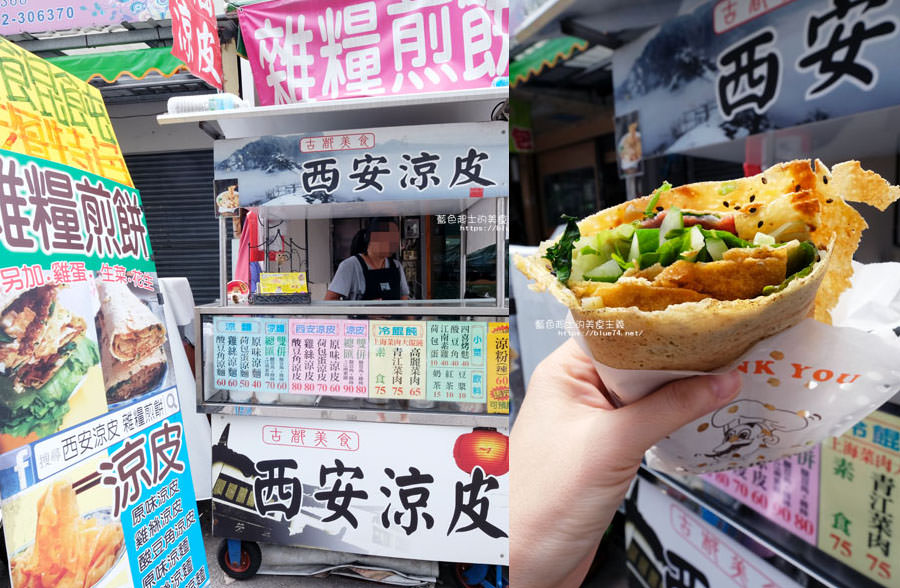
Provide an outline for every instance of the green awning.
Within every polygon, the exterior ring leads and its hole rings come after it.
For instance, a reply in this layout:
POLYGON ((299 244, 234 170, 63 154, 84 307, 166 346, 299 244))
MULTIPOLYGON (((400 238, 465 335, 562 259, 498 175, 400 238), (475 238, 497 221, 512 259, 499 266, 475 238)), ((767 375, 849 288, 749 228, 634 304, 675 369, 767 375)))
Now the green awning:
POLYGON ((47 58, 53 64, 85 81, 98 77, 109 83, 113 83, 123 75, 127 75, 135 79, 143 79, 149 73, 154 72, 168 78, 180 71, 188 71, 187 65, 171 54, 171 48, 163 47, 125 51, 71 55, 47 58))
POLYGON ((511 88, 520 83, 524 83, 533 77, 537 76, 547 69, 553 68, 561 61, 567 60, 577 53, 587 50, 589 43, 583 39, 571 36, 564 36, 540 41, 516 58, 510 65, 510 72, 511 88))

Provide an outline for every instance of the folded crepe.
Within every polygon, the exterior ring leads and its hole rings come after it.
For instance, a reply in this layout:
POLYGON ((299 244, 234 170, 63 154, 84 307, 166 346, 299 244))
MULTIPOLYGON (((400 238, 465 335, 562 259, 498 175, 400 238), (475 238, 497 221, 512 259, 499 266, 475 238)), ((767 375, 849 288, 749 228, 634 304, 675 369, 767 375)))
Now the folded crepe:
POLYGON ((111 357, 108 344, 101 347, 101 361, 104 368, 104 379, 106 390, 107 400, 111 403, 117 402, 141 395, 151 390, 157 385, 164 374, 166 366, 166 358, 163 346, 153 350, 150 354, 132 362, 120 362, 111 357))
POLYGON ((148 356, 165 342, 165 329, 162 323, 145 304, 133 294, 125 284, 98 280, 97 284, 100 300, 101 310, 100 314, 105 346, 109 346, 108 353, 115 359, 122 362, 132 362, 148 356))
POLYGON ((819 161, 795 161, 776 165, 755 176, 724 182, 704 182, 668 189, 602 211, 570 226, 560 240, 542 243, 538 255, 515 258, 518 269, 537 282, 532 288, 548 290, 570 309, 595 360, 612 367, 628 369, 707 370, 730 363, 759 340, 790 327, 812 313, 816 319, 830 324, 830 311, 850 282, 851 260, 867 223, 846 201, 864 202, 883 210, 900 196, 900 190, 852 160, 828 169, 819 161), (588 254, 604 260, 604 254, 619 258, 585 271, 578 259, 588 254), (625 232, 632 238, 629 252, 616 248, 625 232), (673 232, 665 217, 680 218, 673 232), (609 325, 624 326, 611 332, 609 325), (659 228, 655 236, 647 229, 659 228))
POLYGON ((6 374, 17 368, 31 358, 35 347, 52 310, 59 285, 49 284, 18 292, 0 293, 0 373, 6 374))

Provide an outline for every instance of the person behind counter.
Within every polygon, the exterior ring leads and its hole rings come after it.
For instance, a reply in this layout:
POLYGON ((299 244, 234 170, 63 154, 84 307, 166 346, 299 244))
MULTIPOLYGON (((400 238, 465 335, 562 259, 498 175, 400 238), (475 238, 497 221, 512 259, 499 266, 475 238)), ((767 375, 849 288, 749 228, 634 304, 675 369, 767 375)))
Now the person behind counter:
POLYGON ((358 233, 351 247, 351 256, 340 263, 326 293, 325 300, 408 300, 410 291, 402 265, 393 255, 399 251, 400 243, 400 225, 392 218, 377 218, 371 220, 365 229, 358 233))

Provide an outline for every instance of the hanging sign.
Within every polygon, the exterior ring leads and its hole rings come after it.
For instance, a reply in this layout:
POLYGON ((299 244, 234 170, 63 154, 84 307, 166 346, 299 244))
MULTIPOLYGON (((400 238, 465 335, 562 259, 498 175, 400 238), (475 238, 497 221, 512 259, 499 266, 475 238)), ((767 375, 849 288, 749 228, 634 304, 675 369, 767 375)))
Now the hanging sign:
MULTIPOLYGON (((894 106, 900 90, 900 80, 893 73, 900 42, 900 2, 889 0, 874 2, 847 2, 843 0, 723 0, 700 3, 685 1, 678 15, 613 53, 614 100, 617 118, 632 113, 639 124, 640 153, 646 158, 734 140, 769 131, 894 106)), ((617 127, 616 141, 637 144, 637 133, 617 127)))
POLYGON ((0 13, 0 35, 7 36, 22 33, 36 33, 118 25, 125 23, 137 23, 152 20, 160 21, 169 18, 169 0, 148 0, 137 2, 125 0, 7 0, 0 3, 3 9, 0 13))
POLYGON ((233 200, 243 207, 297 205, 344 202, 414 200, 425 198, 462 199, 508 195, 508 161, 507 124, 502 122, 394 127, 214 141, 214 172, 216 185, 233 190, 233 200))
POLYGON ((455 0, 430 0, 426 2, 335 0, 272 0, 244 6, 238 9, 243 37, 261 105, 329 100, 341 98, 445 91, 508 85, 509 55, 508 21, 509 2, 481 0, 462 2, 455 0))
POLYGON ((508 438, 504 432, 468 429, 464 427, 268 418, 213 415, 213 431, 213 532, 217 536, 280 544, 307 546, 343 552, 429 560, 508 564, 509 504, 508 438))
POLYGON ((187 65, 192 74, 202 79, 214 87, 222 90, 224 86, 221 47, 217 29, 217 21, 212 0, 169 0, 173 40, 172 54, 187 65))

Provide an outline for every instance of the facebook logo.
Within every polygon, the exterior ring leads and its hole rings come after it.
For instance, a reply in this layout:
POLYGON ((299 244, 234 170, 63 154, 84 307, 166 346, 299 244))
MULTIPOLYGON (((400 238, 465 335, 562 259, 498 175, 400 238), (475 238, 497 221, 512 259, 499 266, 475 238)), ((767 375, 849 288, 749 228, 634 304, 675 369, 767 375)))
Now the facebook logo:
POLYGON ((24 447, 0 456, 0 496, 7 499, 35 484, 37 480, 31 447, 24 447))

